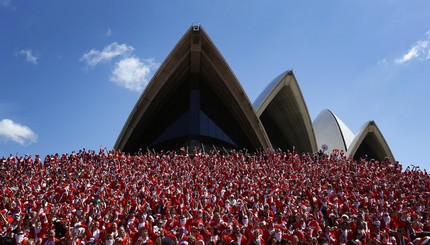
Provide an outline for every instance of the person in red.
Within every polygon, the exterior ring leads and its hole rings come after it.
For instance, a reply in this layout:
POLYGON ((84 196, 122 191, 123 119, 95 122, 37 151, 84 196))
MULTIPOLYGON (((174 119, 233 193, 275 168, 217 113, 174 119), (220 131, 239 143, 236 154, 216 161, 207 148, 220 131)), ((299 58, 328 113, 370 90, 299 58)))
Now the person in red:
POLYGON ((255 243, 259 245, 265 245, 265 241, 264 241, 261 229, 255 228, 250 234, 249 239, 249 243, 255 243))
POLYGON ((90 226, 86 229, 87 233, 87 237, 94 238, 95 242, 100 242, 102 237, 104 237, 104 231, 99 229, 100 225, 100 222, 98 221, 93 221, 90 226))
POLYGON ((400 226, 397 230, 397 232, 395 236, 396 244, 399 245, 405 245, 409 244, 410 241, 409 240, 405 235, 404 229, 401 227, 400 226))
POLYGON ((208 237, 209 236, 207 240, 206 239, 206 243, 211 242, 213 242, 215 245, 219 239, 220 241, 220 237, 217 233, 216 229, 213 227, 209 227, 207 233, 208 237))
POLYGON ((317 221, 315 220, 313 220, 309 222, 308 229, 306 231, 306 236, 310 237, 311 238, 317 238, 320 232, 322 232, 322 230, 317 221))
POLYGON ((395 221, 396 227, 399 228, 403 228, 404 235, 407 236, 408 236, 407 233, 408 230, 406 229, 408 224, 406 211, 400 211, 398 217, 395 221))
POLYGON ((354 239, 354 234, 352 230, 348 228, 348 221, 342 221, 336 235, 337 238, 340 235, 338 234, 342 234, 345 239, 346 244, 349 241, 354 239))
POLYGON ((79 245, 81 244, 81 240, 80 242, 78 231, 73 231, 71 236, 68 239, 68 244, 73 245, 79 245))
POLYGON ((329 226, 325 226, 323 230, 324 231, 320 233, 319 237, 322 239, 327 241, 327 243, 331 245, 331 244, 335 244, 336 242, 336 241, 335 237, 331 231, 329 226))
MULTIPOLYGON (((34 235, 34 240, 39 242, 40 243, 47 234, 49 230, 49 225, 50 227, 49 221, 45 213, 43 213, 39 216, 41 216, 40 221, 38 221, 37 220, 36 225, 33 230, 33 231, 30 232, 31 235, 34 235)), ((29 238, 33 238, 32 236, 29 238)))
POLYGON ((346 240, 342 233, 338 233, 337 241, 337 245, 346 245, 346 243, 347 245, 346 240))
POLYGON ((368 243, 366 243, 367 241, 366 236, 364 230, 363 230, 360 229, 355 232, 355 238, 354 242, 357 242, 355 243, 361 245, 365 245, 368 243))
POLYGON ((17 232, 14 236, 15 241, 17 245, 27 245, 28 239, 25 235, 24 231, 20 230, 17 230, 17 232))
POLYGON ((184 213, 187 214, 188 217, 187 217, 184 215, 180 215, 179 218, 179 226, 183 227, 188 231, 190 231, 191 225, 192 221, 193 223, 192 216, 187 212, 184 213))
POLYGON ((239 223, 236 219, 232 213, 228 213, 224 219, 224 220, 227 224, 229 226, 238 225, 239 223))
POLYGON ((282 218, 282 214, 280 212, 276 212, 274 216, 274 220, 273 221, 275 226, 282 226, 280 227, 285 228, 286 226, 286 222, 284 222, 282 218))
POLYGON ((219 212, 215 212, 213 215, 213 217, 209 224, 209 227, 211 227, 215 229, 219 233, 221 233, 225 228, 226 227, 224 223, 221 219, 219 212))
POLYGON ((116 242, 115 241, 112 234, 107 234, 105 239, 105 243, 103 244, 108 245, 112 245, 116 242))
POLYGON ((115 239, 115 243, 123 245, 129 245, 131 244, 130 241, 131 240, 129 236, 126 232, 124 227, 122 225, 118 230, 118 235, 115 239))
POLYGON ((54 245, 59 242, 59 239, 55 237, 55 230, 50 230, 47 237, 43 239, 41 245, 54 245))
POLYGON ((393 222, 391 218, 389 213, 388 212, 384 212, 386 213, 383 213, 383 217, 381 223, 381 230, 384 230, 388 232, 393 231, 395 231, 397 227, 396 228, 395 222, 393 222))
MULTIPOLYGON (((428 211, 424 211, 423 214, 421 221, 421 222, 423 225, 423 230, 430 230, 430 226, 429 213, 428 211)), ((428 209, 430 210, 430 203, 429 201, 428 209)))
POLYGON ((12 219, 9 219, 8 230, 9 231, 13 233, 14 233, 19 229, 23 222, 19 213, 14 213, 12 219))
POLYGON ((235 224, 233 226, 233 232, 231 236, 232 240, 236 242, 239 245, 244 245, 248 244, 248 240, 247 237, 242 234, 240 229, 239 225, 235 224))
POLYGON ((274 214, 273 210, 270 210, 270 208, 269 204, 266 203, 265 205, 264 203, 263 210, 261 210, 259 215, 264 214, 266 218, 267 217, 273 217, 274 215, 274 214))
POLYGON ((383 241, 387 241, 389 239, 389 235, 385 231, 381 231, 380 226, 381 226, 381 222, 379 220, 375 220, 373 223, 373 228, 371 233, 370 234, 370 239, 378 243, 383 243, 383 241))
POLYGON ((196 228, 198 227, 192 226, 191 225, 190 236, 192 236, 196 238, 196 240, 201 240, 203 239, 202 235, 198 229, 196 228))
POLYGON ((186 229, 183 227, 175 227, 176 235, 176 240, 179 241, 185 241, 187 240, 186 229))
POLYGON ((274 235, 275 231, 274 223, 273 222, 269 222, 267 226, 263 229, 263 238, 265 241, 269 241, 270 237, 272 237, 274 235))
POLYGON ((136 233, 132 234, 132 244, 143 244, 145 243, 149 245, 154 245, 154 243, 149 237, 148 230, 144 227, 140 227, 136 233))

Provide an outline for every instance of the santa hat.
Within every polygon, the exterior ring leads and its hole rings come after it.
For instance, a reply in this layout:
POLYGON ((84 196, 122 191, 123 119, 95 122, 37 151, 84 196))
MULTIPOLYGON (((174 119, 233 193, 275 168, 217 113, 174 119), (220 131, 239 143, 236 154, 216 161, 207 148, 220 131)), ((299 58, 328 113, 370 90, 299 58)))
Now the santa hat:
POLYGON ((223 239, 226 243, 226 244, 230 244, 233 240, 230 236, 226 235, 225 236, 224 234, 223 239))
POLYGON ((316 220, 312 220, 309 224, 310 227, 317 227, 318 225, 317 221, 316 220))
POLYGON ((430 240, 430 237, 428 236, 426 236, 422 238, 421 239, 420 243, 421 242, 420 244, 424 245, 425 244, 429 244, 430 240))
POLYGON ((200 233, 196 235, 196 240, 199 241, 204 241, 204 238, 200 233))
POLYGON ((281 229, 282 230, 284 228, 283 225, 275 224, 274 227, 276 229, 281 229))

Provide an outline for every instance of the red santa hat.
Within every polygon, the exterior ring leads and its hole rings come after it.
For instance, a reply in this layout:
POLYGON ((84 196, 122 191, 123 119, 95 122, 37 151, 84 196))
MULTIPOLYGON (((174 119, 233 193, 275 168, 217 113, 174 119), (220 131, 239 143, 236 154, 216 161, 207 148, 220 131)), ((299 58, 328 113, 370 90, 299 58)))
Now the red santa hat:
POLYGON ((230 236, 226 235, 225 236, 224 234, 223 239, 226 243, 226 244, 230 244, 233 240, 230 236))

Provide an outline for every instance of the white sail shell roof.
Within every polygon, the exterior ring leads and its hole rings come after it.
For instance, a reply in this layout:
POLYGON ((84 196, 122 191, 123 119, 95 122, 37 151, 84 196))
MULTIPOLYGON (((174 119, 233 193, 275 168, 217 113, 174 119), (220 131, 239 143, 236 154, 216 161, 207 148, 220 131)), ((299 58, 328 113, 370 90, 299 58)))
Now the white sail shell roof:
POLYGON ((329 110, 325 108, 318 116, 314 121, 313 124, 316 139, 318 148, 321 149, 325 148, 324 150, 331 152, 334 149, 342 150, 346 153, 354 138, 353 132, 347 127, 345 123, 341 120, 333 113, 329 110))

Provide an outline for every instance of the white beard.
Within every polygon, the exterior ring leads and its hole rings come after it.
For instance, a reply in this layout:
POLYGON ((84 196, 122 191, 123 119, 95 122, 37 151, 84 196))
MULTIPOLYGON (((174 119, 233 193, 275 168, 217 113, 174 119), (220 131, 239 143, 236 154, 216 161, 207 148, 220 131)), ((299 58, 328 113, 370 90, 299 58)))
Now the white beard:
POLYGON ((19 244, 24 240, 24 236, 22 235, 16 235, 15 238, 16 243, 19 244))
POLYGON ((282 237, 282 233, 278 232, 276 232, 275 235, 275 237, 277 241, 281 241, 282 237))
POLYGON ((248 219, 242 219, 243 226, 247 226, 248 224, 248 219))
POLYGON ((259 235, 257 239, 256 240, 258 244, 261 244, 262 236, 263 235, 259 235))

